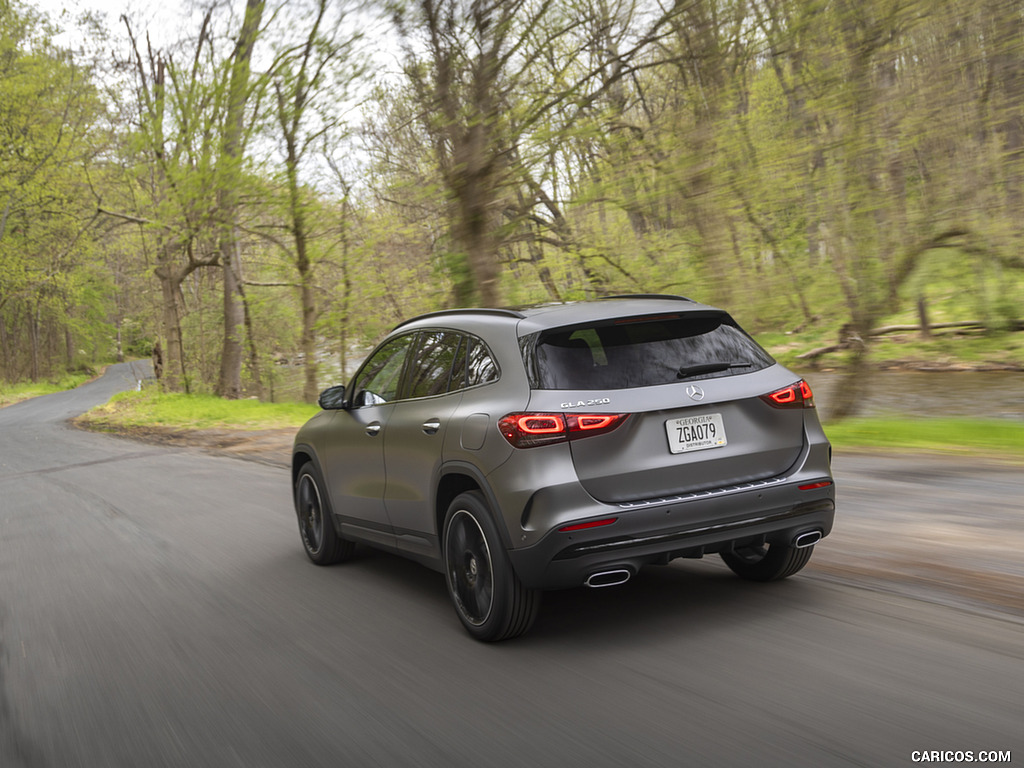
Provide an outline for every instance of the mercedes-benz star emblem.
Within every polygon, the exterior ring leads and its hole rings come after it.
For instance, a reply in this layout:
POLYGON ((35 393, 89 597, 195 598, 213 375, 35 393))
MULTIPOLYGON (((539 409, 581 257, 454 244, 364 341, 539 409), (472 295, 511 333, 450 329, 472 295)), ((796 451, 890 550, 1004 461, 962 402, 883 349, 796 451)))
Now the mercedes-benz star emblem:
POLYGON ((704 391, 699 387, 695 385, 689 385, 686 390, 687 395, 692 399, 696 401, 700 401, 704 399, 705 395, 704 391))

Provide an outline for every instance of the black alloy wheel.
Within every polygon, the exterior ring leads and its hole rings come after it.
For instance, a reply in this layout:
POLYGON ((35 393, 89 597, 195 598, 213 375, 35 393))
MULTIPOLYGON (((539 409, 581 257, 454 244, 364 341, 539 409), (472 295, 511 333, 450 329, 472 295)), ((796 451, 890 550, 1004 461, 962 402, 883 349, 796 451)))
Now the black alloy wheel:
POLYGON ((523 587, 516 575, 502 545, 501 539, 488 507, 481 494, 475 491, 462 494, 453 500, 446 515, 443 537, 445 572, 449 594, 460 620, 469 633, 478 640, 493 641, 508 639, 523 634, 533 623, 539 610, 540 592, 523 587))
POLYGON ((490 554, 486 539, 478 522, 467 510, 455 510, 450 521, 446 541, 446 566, 452 586, 452 596, 457 609, 466 622, 478 628, 490 617, 493 601, 493 584, 494 580, 490 554))
POLYGON ((737 575, 747 580, 765 582, 780 580, 795 574, 807 564, 814 549, 813 545, 800 548, 783 544, 762 544, 736 548, 730 551, 722 551, 721 557, 730 569, 737 575))
POLYGON ((321 492, 316 469, 311 462, 307 462, 300 470, 295 485, 295 506, 301 539, 306 552, 311 561, 319 565, 328 565, 344 561, 351 557, 355 547, 354 543, 340 537, 335 530, 328 503, 321 492))

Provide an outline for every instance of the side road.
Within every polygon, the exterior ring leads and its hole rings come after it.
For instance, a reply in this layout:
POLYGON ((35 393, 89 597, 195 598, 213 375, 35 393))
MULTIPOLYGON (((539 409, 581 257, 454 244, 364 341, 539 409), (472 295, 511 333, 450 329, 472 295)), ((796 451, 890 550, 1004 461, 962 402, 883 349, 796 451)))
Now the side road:
MULTIPOLYGON (((988 459, 970 460, 927 455, 857 453, 836 455, 833 466, 838 488, 838 511, 834 533, 818 545, 808 571, 820 577, 867 588, 902 594, 979 611, 1024 618, 1024 563, 1019 556, 1024 549, 1024 476, 1019 467, 1003 466, 988 459)), ((252 431, 217 429, 191 431, 160 428, 131 428, 121 435, 146 442, 205 451, 282 468, 289 467, 294 429, 252 431)))

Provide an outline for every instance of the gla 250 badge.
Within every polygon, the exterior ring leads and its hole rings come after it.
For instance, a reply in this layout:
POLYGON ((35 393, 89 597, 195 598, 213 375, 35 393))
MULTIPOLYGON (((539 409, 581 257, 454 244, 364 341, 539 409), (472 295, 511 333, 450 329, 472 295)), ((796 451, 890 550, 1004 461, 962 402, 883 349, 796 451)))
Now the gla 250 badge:
POLYGON ((574 402, 565 402, 560 404, 560 408, 565 409, 569 409, 581 407, 590 407, 598 405, 605 405, 610 404, 610 398, 596 398, 598 399, 582 400, 574 402))

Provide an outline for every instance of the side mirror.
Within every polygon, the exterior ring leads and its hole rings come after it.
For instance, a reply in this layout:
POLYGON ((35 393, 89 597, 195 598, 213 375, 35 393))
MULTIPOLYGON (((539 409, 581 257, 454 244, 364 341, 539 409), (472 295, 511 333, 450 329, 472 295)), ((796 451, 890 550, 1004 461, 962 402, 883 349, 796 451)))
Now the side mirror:
POLYGON ((345 385, 337 385, 328 388, 321 392, 318 399, 318 403, 321 408, 325 410, 338 410, 344 408, 345 389, 345 385))

